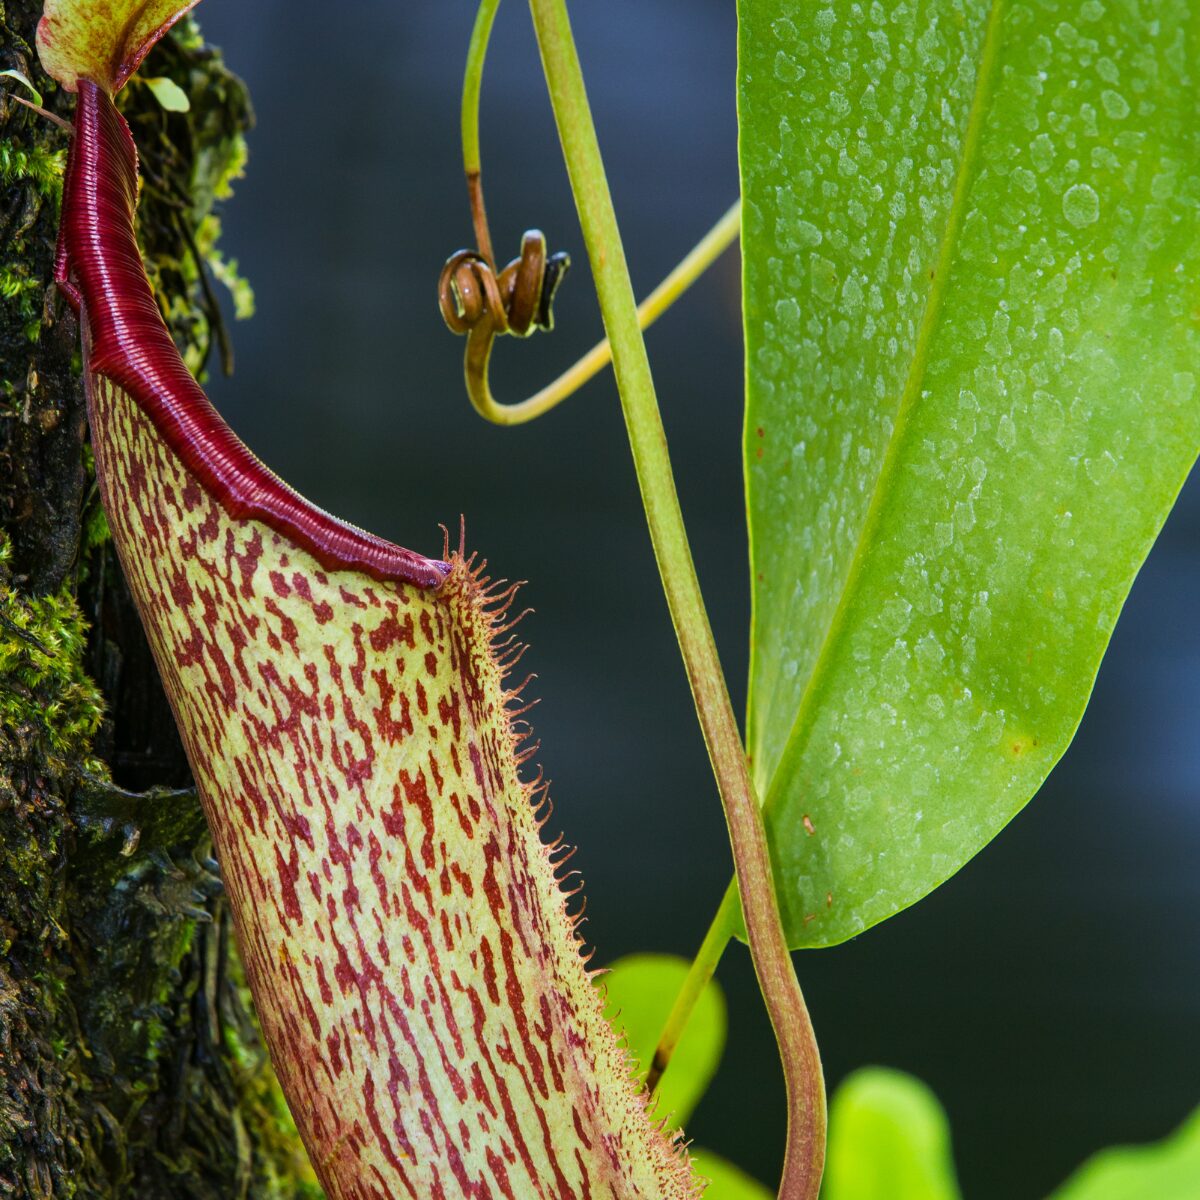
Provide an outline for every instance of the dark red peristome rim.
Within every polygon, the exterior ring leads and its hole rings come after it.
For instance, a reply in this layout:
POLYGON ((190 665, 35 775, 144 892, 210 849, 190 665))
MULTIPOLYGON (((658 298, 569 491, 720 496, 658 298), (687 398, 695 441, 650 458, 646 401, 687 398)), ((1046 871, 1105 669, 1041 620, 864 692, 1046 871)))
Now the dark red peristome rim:
POLYGON ((137 245, 134 226, 137 192, 137 154, 130 132, 109 95, 95 83, 81 78, 71 148, 65 178, 55 278, 77 312, 83 309, 91 331, 92 353, 86 368, 111 380, 133 398, 188 469, 233 518, 258 520, 308 551, 327 569, 359 570, 378 580, 397 580, 428 588, 440 585, 449 566, 397 546, 334 517, 304 499, 265 467, 230 429, 191 376, 169 334, 153 296, 137 245))

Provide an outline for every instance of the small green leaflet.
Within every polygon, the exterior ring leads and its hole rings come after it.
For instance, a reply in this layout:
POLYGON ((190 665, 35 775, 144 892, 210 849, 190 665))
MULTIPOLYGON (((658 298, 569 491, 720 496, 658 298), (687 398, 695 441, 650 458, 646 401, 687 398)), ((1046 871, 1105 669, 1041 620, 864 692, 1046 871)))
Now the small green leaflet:
POLYGON ((144 78, 142 81, 151 91, 162 108, 169 112, 183 113, 190 111, 190 102, 188 97, 181 87, 169 78, 163 77, 144 78))
POLYGON ((753 1178, 732 1163, 704 1149, 693 1150, 693 1162, 696 1173, 709 1181, 703 1195, 703 1200, 775 1200, 775 1192, 753 1178))
MULTIPOLYGON (((685 960, 667 955, 639 954, 619 959, 599 981, 607 995, 606 1015, 624 1035, 627 1047, 638 1066, 639 1078, 644 1078, 674 1000, 687 977, 689 964, 685 960)), ((701 994, 656 1093, 656 1113, 674 1127, 685 1125, 707 1088, 717 1068, 725 1042, 727 1026, 725 1001, 718 985, 711 981, 701 994)))
POLYGON ((900 1072, 881 1068, 864 1068, 849 1076, 836 1091, 830 1110, 830 1135, 822 1200, 961 1200, 953 1163, 949 1123, 936 1097, 921 1081, 900 1072))
POLYGON ((1161 1142, 1147 1146, 1117 1147, 1104 1150, 1089 1160, 1052 1196, 1050 1200, 1194 1200, 1200 1193, 1200 1109, 1196 1109, 1178 1131, 1161 1142))
POLYGON ((1054 2, 927 0, 899 6, 787 0, 739 0, 739 98, 748 383, 745 448, 754 599, 747 744, 766 816, 791 945, 837 944, 920 899, 975 855, 1031 798, 1073 737, 1121 605, 1200 448, 1200 133, 1195 68, 1200 61, 1200 7, 1186 0, 1054 2))
MULTIPOLYGON (((830 1109, 830 1137, 822 1200, 960 1200, 947 1118, 936 1097, 922 1081, 901 1072, 880 1068, 864 1068, 850 1075, 836 1091, 830 1109)), ((1174 1134, 1156 1144, 1105 1149, 1084 1163, 1048 1200, 1194 1200, 1200 1193, 1200 1112, 1198 1108, 1174 1134)), ((1004 1147, 995 1146, 995 1154, 1007 1153, 1004 1147)), ((741 1192, 730 1196, 741 1200, 741 1192)))
POLYGON ((0 70, 0 78, 10 78, 19 82, 30 92, 33 103, 39 107, 43 105, 43 97, 30 80, 24 73, 16 69, 0 70))
MULTIPOLYGON (((688 962, 668 955, 638 954, 619 959, 598 982, 607 994, 606 1014, 624 1037, 629 1051, 637 1063, 639 1078, 643 1078, 674 1000, 688 974, 688 962)), ((686 1122, 708 1088, 723 1051, 727 1027, 725 1002, 719 986, 712 980, 703 990, 656 1093, 655 1114, 674 1128, 686 1122)), ((695 1173, 710 1180, 704 1194, 705 1200, 771 1200, 775 1194, 731 1163, 708 1149, 691 1147, 695 1173)))

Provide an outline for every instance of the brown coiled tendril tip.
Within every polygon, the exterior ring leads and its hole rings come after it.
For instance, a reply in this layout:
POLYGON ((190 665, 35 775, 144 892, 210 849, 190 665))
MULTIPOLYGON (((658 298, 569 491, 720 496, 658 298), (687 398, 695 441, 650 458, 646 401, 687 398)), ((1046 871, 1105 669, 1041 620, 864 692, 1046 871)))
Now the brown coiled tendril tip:
POLYGON ((523 235, 521 255, 505 266, 497 275, 488 260, 479 251, 461 250, 450 257, 442 269, 438 284, 439 307, 446 323, 453 333, 464 334, 485 326, 492 335, 508 333, 524 338, 537 329, 550 330, 553 326, 552 302, 558 287, 570 266, 569 255, 561 252, 548 257, 545 236, 539 230, 530 230, 523 235))

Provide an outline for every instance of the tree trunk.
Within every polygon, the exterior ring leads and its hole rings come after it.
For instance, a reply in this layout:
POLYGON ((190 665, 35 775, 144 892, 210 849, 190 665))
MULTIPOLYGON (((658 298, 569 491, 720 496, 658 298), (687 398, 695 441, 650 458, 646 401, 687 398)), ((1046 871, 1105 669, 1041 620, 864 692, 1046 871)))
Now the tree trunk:
MULTIPOLYGON (((140 1200, 262 1200, 319 1195, 253 1024, 206 830, 174 726, 106 530, 91 473, 75 321, 51 282, 58 206, 68 135, 5 95, 0 98, 0 1198, 136 1197, 140 1200)), ((214 205, 240 167, 250 112, 244 88, 186 21, 153 52, 142 75, 170 77, 190 96, 188 113, 167 113, 144 84, 132 83, 122 97, 141 155, 143 186, 138 228, 156 293, 189 366, 202 371, 211 344, 229 357, 210 278, 230 273, 216 255, 214 205)), ((0 0, 0 69, 17 68, 35 82, 47 107, 69 118, 73 101, 41 72, 32 43, 41 0, 0 0)), ((14 80, 2 79, 5 93, 22 90, 14 80)))

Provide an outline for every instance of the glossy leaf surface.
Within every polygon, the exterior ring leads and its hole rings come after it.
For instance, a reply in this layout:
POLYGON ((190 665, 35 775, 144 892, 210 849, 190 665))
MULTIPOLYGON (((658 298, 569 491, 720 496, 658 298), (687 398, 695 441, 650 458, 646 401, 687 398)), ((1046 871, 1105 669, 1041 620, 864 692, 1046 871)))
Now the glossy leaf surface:
POLYGON ((1192 1200, 1200 1194, 1200 1109, 1173 1135, 1156 1144, 1145 1146, 1117 1147, 1104 1150, 1088 1161, 1052 1196, 1051 1200, 1192 1200))
POLYGON ((948 1121, 936 1097, 922 1082, 904 1073, 880 1068, 865 1068, 848 1077, 836 1091, 830 1110, 830 1132, 823 1200, 959 1200, 948 1121))
MULTIPOLYGON (((621 1033, 638 1068, 639 1079, 644 1079, 657 1043, 675 999, 688 974, 688 962, 668 955, 638 954, 618 960, 600 982, 607 992, 606 1014, 621 1033)), ((686 1123, 712 1080, 724 1047, 727 1026, 725 1002, 718 984, 711 980, 699 998, 656 1092, 655 1111, 677 1126, 686 1123)))
POLYGON ((745 441, 754 606, 747 743, 767 817, 790 942, 795 946, 836 944, 920 899, 984 846, 1034 794, 1073 736, 1120 608, 1200 446, 1200 238, 1200 137, 1194 64, 1200 60, 1200 8, 1184 0, 1054 3, 930 0, 901 6, 741 0, 739 77, 748 389, 745 441))

